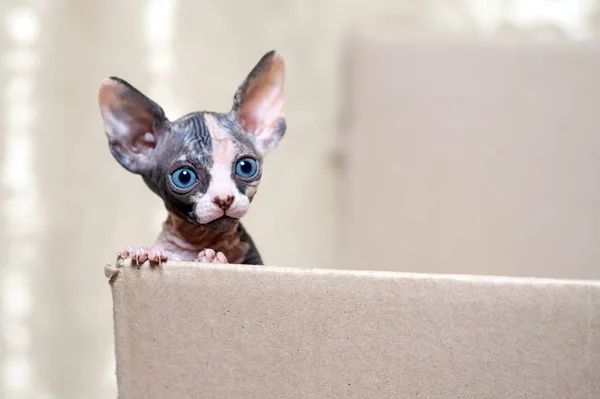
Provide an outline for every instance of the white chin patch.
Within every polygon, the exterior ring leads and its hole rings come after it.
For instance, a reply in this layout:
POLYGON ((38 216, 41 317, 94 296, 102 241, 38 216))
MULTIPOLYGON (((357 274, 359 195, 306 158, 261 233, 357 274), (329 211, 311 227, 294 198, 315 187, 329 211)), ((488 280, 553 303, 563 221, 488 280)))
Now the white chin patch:
MULTIPOLYGON (((234 202, 231 207, 227 210, 225 214, 230 217, 238 219, 245 215, 248 210, 250 204, 249 199, 244 195, 240 195, 239 193, 235 198, 234 202)), ((236 190, 237 192, 237 187, 236 190)))
POLYGON ((214 221, 220 217, 224 216, 225 212, 205 196, 201 196, 198 198, 193 198, 196 202, 195 213, 197 220, 200 224, 205 224, 214 221))

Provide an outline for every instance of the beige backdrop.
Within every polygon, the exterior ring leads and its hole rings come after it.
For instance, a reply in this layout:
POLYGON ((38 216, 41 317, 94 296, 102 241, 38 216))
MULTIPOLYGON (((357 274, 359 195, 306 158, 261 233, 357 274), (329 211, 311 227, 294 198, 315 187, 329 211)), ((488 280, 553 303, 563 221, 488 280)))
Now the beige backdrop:
POLYGON ((570 14, 559 7, 518 10, 525 2, 509 1, 449 1, 343 0, 267 1, 97 0, 4 0, 0 2, 0 99, 1 203, 0 244, 4 258, 0 268, 0 396, 6 398, 114 398, 111 299, 101 268, 124 243, 142 244, 152 241, 164 216, 159 200, 151 195, 140 178, 129 174, 110 157, 102 130, 96 99, 99 84, 106 75, 118 75, 128 80, 162 104, 171 118, 196 109, 229 110, 234 90, 262 54, 275 47, 288 61, 287 102, 289 131, 279 150, 268 160, 261 188, 246 223, 269 265, 325 267, 336 266, 335 141, 340 100, 343 34, 357 21, 387 14, 391 20, 402 14, 406 23, 427 20, 433 25, 466 30, 491 30, 510 20, 525 29, 550 21, 548 33, 562 27, 566 35, 585 36, 593 27, 594 10, 583 2, 571 2, 570 14))
POLYGON ((352 42, 351 98, 347 102, 348 128, 344 135, 346 154, 340 192, 345 194, 343 205, 344 267, 363 268, 365 253, 375 268, 409 272, 450 273, 581 279, 600 279, 600 150, 598 107, 600 100, 600 40, 577 43, 570 41, 536 42, 511 39, 477 40, 435 35, 408 35, 370 29, 352 42))

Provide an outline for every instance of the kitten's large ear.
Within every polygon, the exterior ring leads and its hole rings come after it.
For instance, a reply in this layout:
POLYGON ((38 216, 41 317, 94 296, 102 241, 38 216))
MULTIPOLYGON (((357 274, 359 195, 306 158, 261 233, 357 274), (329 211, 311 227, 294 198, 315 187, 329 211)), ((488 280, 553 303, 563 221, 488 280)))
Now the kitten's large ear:
POLYGON ((263 155, 274 149, 285 133, 286 125, 284 110, 284 89, 285 63, 283 57, 273 50, 263 56, 239 88, 234 98, 232 113, 247 134, 252 135, 259 150, 263 155))
POLYGON ((121 78, 111 77, 104 80, 99 91, 99 105, 104 124, 104 128, 109 142, 110 151, 122 166, 134 173, 140 174, 149 169, 153 163, 153 153, 164 136, 168 121, 162 108, 121 78))

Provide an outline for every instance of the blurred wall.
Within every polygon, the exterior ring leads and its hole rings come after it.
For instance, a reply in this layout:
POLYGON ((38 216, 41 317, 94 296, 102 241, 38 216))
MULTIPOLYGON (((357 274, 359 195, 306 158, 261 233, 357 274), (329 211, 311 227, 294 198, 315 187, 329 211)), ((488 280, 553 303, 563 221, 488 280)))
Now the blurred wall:
POLYGON ((378 27, 363 30, 352 43, 347 119, 343 139, 345 154, 340 190, 344 195, 340 234, 343 238, 343 267, 427 273, 475 274, 551 278, 600 279, 600 207, 600 140, 598 134, 598 105, 600 101, 600 40, 586 42, 522 40, 502 38, 461 38, 454 35, 408 34, 378 27))
POLYGON ((102 79, 110 74, 123 77, 161 104, 172 118, 193 110, 229 110, 234 90, 264 52, 276 48, 286 57, 288 68, 286 91, 289 130, 279 149, 267 160, 263 181, 246 223, 267 263, 284 266, 336 266, 336 210, 335 200, 336 152, 334 143, 339 122, 343 36, 357 22, 383 16, 406 25, 442 26, 467 32, 486 31, 514 26, 525 30, 534 27, 548 33, 584 37, 594 30, 596 2, 444 1, 349 0, 257 1, 108 0, 100 2, 73 0, 3 0, 0 4, 0 100, 1 202, 0 244, 4 258, 0 268, 1 283, 0 344, 0 394, 6 398, 114 398, 111 303, 102 268, 122 245, 152 242, 165 215, 159 200, 151 195, 139 177, 127 173, 110 157, 97 106, 97 90, 102 79))

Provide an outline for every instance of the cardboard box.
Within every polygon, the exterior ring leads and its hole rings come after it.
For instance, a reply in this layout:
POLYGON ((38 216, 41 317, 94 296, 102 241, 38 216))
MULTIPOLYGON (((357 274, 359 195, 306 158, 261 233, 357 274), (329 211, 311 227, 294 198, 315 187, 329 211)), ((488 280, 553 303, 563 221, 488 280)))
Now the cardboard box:
POLYGON ((413 34, 365 28, 350 41, 347 52, 344 124, 340 139, 344 157, 339 194, 342 246, 341 268, 386 268, 407 272, 484 274, 557 278, 600 279, 600 133, 600 43, 560 41, 551 42, 413 34))
MULTIPOLYGON (((272 267, 201 265, 190 263, 166 263, 162 267, 134 266, 128 261, 119 260, 115 267, 106 267, 113 293, 119 399, 254 398, 386 398, 587 399, 600 398, 600 282, 466 276, 450 276, 378 272, 287 269, 272 267)), ((394 265, 375 264, 365 259, 364 267, 387 268, 394 265)))

